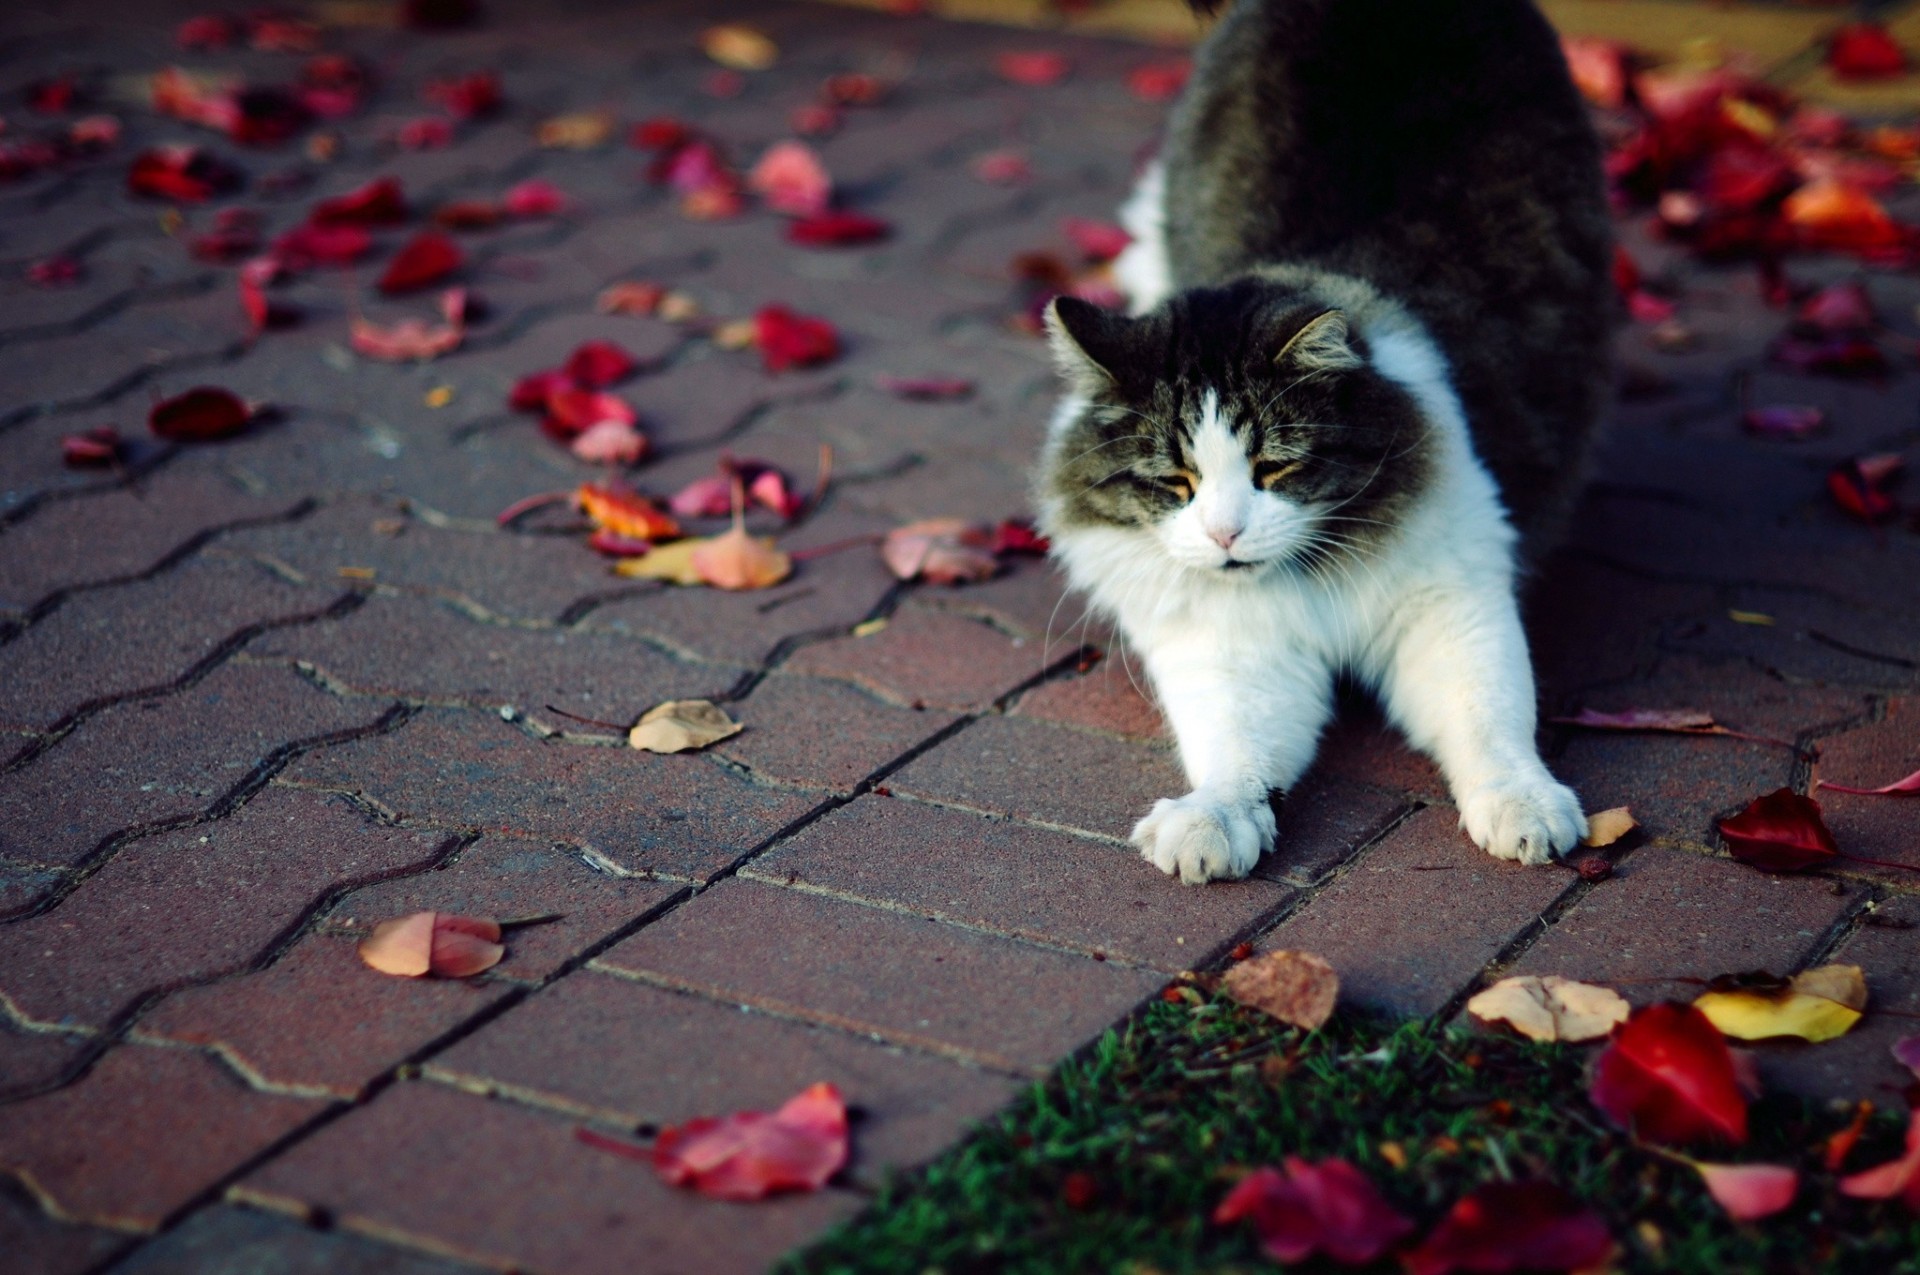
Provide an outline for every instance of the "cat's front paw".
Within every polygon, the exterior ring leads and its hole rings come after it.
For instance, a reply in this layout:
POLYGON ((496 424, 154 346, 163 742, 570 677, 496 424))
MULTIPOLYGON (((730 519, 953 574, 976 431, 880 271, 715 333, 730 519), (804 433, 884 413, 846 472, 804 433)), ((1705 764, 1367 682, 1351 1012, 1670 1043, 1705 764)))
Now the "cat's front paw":
POLYGON ((1149 814, 1135 826, 1130 840, 1153 865, 1191 885, 1218 879, 1237 879, 1246 876, 1275 839, 1275 820, 1267 801, 1244 804, 1225 803, 1194 792, 1183 798, 1158 800, 1149 814))
POLYGON ((1534 776, 1496 780, 1480 786, 1460 800, 1461 825, 1478 845, 1497 858, 1514 860, 1527 865, 1542 865, 1571 849, 1587 832, 1587 822, 1576 794, 1543 771, 1534 776))

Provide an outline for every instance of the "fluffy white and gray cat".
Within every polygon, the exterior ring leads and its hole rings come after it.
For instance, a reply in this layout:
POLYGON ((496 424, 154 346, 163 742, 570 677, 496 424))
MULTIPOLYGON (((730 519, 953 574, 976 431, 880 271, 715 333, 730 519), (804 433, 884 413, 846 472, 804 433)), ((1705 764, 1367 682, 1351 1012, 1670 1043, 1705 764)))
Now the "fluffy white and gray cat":
POLYGON ((1441 766, 1469 836, 1494 856, 1539 865, 1574 845, 1587 828, 1577 795, 1552 777, 1537 752, 1535 688, 1515 595, 1518 575, 1567 519, 1608 387, 1612 248, 1596 140, 1551 29, 1527 0, 1238 0, 1203 44, 1159 158, 1122 214, 1136 239, 1115 267, 1134 304, 1131 318, 1062 297, 1048 311, 1051 341, 1066 383, 1042 461, 1040 508, 1057 559, 1137 651, 1175 737, 1192 792, 1158 801, 1132 833, 1145 857, 1188 883, 1245 876, 1276 838, 1269 792, 1291 787, 1311 763, 1341 674, 1372 686, 1392 720, 1441 766))

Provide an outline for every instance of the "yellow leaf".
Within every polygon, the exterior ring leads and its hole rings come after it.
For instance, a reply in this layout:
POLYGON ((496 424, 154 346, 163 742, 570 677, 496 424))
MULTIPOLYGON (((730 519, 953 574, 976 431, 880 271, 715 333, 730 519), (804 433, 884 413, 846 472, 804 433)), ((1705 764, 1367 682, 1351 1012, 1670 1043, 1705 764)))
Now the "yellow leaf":
POLYGON ((1773 616, 1758 612, 1730 609, 1728 613, 1729 618, 1736 623, 1745 625, 1769 627, 1774 626, 1776 622, 1773 616))
POLYGON ((772 539, 749 536, 737 522, 734 528, 725 533, 700 542, 692 552, 691 563, 703 581, 716 587, 728 590, 750 590, 770 587, 786 579, 792 572, 791 557, 774 547, 772 539))
POLYGON ((628 742, 632 748, 659 753, 675 753, 696 750, 739 733, 743 728, 716 705, 706 700, 668 701, 647 711, 629 733, 628 742))
POLYGON ((1867 1000, 1864 978, 1858 966, 1829 965, 1797 975, 1780 991, 1739 990, 1706 992, 1693 1003, 1723 1034, 1743 1041, 1792 1036, 1818 1043, 1844 1035, 1861 1017, 1867 1000))
POLYGON ((1619 807, 1598 812, 1588 817, 1589 831, 1582 844, 1594 848, 1601 848, 1612 844, 1639 825, 1627 807, 1619 807))
POLYGON ((778 61, 779 47, 764 33, 754 28, 740 24, 725 24, 708 28, 700 37, 701 48, 713 61, 735 70, 758 71, 769 69, 778 61))
POLYGON ((607 141, 612 132, 614 123, 612 115, 606 112, 579 112, 552 117, 541 122, 536 133, 538 144, 543 147, 560 149, 587 150, 597 148, 607 141))
POLYGON ((707 583, 694 566, 692 559, 694 551, 706 541, 695 538, 655 547, 643 556, 621 560, 612 567, 616 574, 629 578, 661 580, 673 584, 692 586, 707 583))

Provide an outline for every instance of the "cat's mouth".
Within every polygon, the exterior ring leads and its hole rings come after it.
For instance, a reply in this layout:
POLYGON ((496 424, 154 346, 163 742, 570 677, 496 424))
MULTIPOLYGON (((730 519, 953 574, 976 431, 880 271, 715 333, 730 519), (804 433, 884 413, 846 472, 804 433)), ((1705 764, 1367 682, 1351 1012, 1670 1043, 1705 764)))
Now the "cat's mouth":
POLYGON ((1222 569, 1228 571, 1252 569, 1262 565, 1259 561, 1250 560, 1228 559, 1222 563, 1222 569))

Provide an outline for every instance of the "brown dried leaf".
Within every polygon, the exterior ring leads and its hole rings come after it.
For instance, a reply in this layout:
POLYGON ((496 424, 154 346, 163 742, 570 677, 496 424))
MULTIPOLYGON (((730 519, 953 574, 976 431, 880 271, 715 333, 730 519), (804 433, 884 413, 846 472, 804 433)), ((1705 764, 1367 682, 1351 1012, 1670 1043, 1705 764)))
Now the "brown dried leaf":
POLYGON ((1553 976, 1517 976, 1503 979, 1473 997, 1467 1004, 1467 1011, 1482 1022, 1504 1022, 1525 1037, 1538 1041, 1579 1042, 1603 1038, 1630 1015, 1629 1004, 1613 990, 1553 976))
POLYGON ((1581 844, 1593 848, 1602 848, 1610 845, 1639 826, 1628 807, 1619 807, 1598 812, 1588 817, 1589 831, 1581 844))
POLYGON ((629 732, 628 741, 632 748, 658 753, 669 754, 696 750, 739 733, 743 728, 720 708, 707 700, 680 700, 663 703, 647 711, 629 732))
POLYGON ((490 919, 424 911, 379 923, 359 945, 360 958, 373 969, 396 976, 419 977, 429 973, 448 978, 465 978, 495 966, 505 954, 499 925, 490 919))
POLYGON ((1234 966, 1222 979, 1221 987, 1232 999, 1287 1023, 1311 1031, 1323 1025, 1331 1015, 1338 997, 1339 979, 1332 966, 1319 956, 1301 951, 1283 950, 1258 955, 1234 966))

